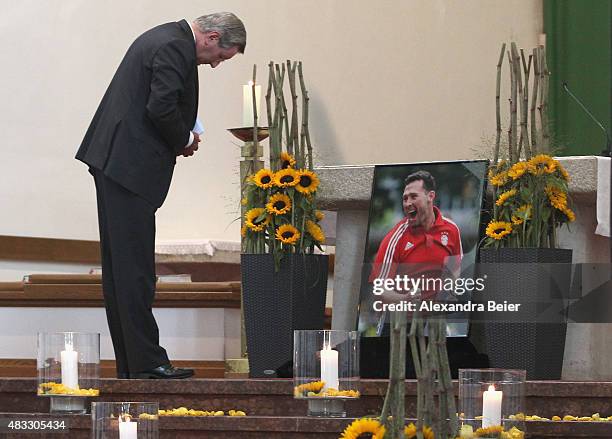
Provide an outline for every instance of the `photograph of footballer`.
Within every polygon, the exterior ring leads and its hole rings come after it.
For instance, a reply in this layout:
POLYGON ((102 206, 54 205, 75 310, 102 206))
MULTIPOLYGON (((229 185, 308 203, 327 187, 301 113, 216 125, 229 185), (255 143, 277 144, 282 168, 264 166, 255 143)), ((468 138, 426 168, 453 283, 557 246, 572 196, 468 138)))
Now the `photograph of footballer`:
MULTIPOLYGON (((454 285, 452 281, 472 276, 477 247, 487 161, 438 162, 414 164, 375 166, 362 278, 358 327, 363 336, 388 336, 389 309, 409 309, 401 306, 415 299, 442 301, 461 301, 470 300, 470 294, 458 294, 442 285, 454 285)), ((467 336, 469 313, 459 313, 449 316, 447 336, 467 336)))

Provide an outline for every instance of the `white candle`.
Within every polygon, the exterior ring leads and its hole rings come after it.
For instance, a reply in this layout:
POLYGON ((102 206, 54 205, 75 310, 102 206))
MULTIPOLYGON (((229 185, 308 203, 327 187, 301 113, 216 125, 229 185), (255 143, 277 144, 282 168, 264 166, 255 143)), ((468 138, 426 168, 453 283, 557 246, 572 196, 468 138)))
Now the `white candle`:
POLYGON ((130 421, 128 417, 124 422, 120 416, 119 418, 119 439, 137 439, 137 422, 130 421))
MULTIPOLYGON (((254 125, 253 103, 252 98, 252 88, 253 82, 250 80, 248 85, 243 85, 243 127, 253 127, 254 125)), ((258 121, 262 120, 260 109, 261 85, 255 85, 255 93, 258 121)), ((262 124, 258 122, 258 126, 262 124)))
POLYGON ((339 390, 338 367, 338 351, 334 350, 328 345, 324 345, 322 350, 320 351, 321 363, 321 381, 325 382, 324 390, 331 388, 339 390))
POLYGON ((69 343, 65 343, 65 350, 61 351, 60 355, 61 361, 61 380, 63 385, 68 388, 75 389, 78 387, 78 352, 73 350, 73 345, 69 343))
POLYGON ((496 391, 494 385, 490 385, 487 391, 483 392, 483 412, 482 427, 485 428, 492 426, 497 426, 501 425, 501 417, 502 401, 503 391, 496 391))

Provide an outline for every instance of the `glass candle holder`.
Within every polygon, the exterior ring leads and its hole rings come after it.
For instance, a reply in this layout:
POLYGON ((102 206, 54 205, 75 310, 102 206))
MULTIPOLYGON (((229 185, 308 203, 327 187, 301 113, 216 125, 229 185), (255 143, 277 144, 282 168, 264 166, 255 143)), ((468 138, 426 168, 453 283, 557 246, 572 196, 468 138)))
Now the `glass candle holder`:
POLYGON ((92 439, 158 439, 159 435, 159 425, 158 418, 159 404, 151 402, 93 402, 91 411, 92 421, 92 439))
POLYGON ((38 379, 38 395, 51 397, 50 409, 51 413, 86 413, 85 403, 87 398, 99 396, 100 356, 100 333, 63 332, 59 333, 38 333, 37 369, 38 379))
POLYGON ((294 335, 294 353, 293 357, 294 373, 294 397, 298 399, 308 399, 308 416, 342 417, 346 416, 344 401, 359 398, 359 333, 355 331, 331 330, 295 330, 294 335))
POLYGON ((502 431, 511 432, 513 437, 522 437, 521 433, 525 433, 524 411, 525 403, 525 390, 526 370, 496 369, 459 369, 459 407, 461 428, 459 438, 469 438, 481 429, 479 437, 499 438, 502 431))

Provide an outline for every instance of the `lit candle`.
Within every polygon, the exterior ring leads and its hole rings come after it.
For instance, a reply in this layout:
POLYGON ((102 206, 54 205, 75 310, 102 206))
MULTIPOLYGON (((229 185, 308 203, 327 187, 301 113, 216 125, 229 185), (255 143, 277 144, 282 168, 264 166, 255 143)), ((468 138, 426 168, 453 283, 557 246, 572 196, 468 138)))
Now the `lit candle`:
POLYGON ((73 350, 73 345, 70 343, 65 343, 65 350, 61 351, 60 355, 61 361, 61 380, 63 385, 68 388, 73 389, 78 388, 78 352, 73 350))
POLYGON ((321 364, 321 381, 325 382, 324 390, 331 388, 339 390, 338 367, 338 351, 332 350, 329 344, 324 344, 323 348, 320 352, 321 364))
POLYGON ((137 422, 130 421, 130 415, 123 415, 119 417, 119 439, 137 439, 137 422))
POLYGON ((485 428, 492 426, 497 426, 501 425, 501 417, 502 401, 503 391, 496 391, 494 385, 490 385, 487 391, 483 392, 483 414, 482 427, 485 428))
MULTIPOLYGON (((252 95, 253 93, 253 82, 250 80, 248 85, 243 85, 243 127, 254 127, 253 101, 252 95)), ((255 85, 255 93, 257 113, 258 117, 258 121, 261 121, 260 103, 261 91, 261 85, 255 85)))

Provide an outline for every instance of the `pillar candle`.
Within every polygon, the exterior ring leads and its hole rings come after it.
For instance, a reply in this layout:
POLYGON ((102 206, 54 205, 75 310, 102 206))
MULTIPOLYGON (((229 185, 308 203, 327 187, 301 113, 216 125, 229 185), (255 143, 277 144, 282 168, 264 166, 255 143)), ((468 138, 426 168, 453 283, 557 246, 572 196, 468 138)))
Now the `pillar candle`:
MULTIPOLYGON (((249 81, 249 84, 243 86, 243 127, 253 127, 254 125, 253 103, 252 98, 252 81, 249 81)), ((255 93, 258 121, 262 120, 260 109, 261 85, 255 85, 255 93)), ((258 125, 262 125, 259 122, 258 125)))
POLYGON ((496 391, 494 386, 490 385, 487 391, 483 392, 483 414, 482 427, 485 428, 492 426, 497 426, 501 425, 501 414, 503 391, 496 391))
POLYGON ((324 389, 325 390, 332 388, 339 390, 338 367, 338 351, 334 350, 327 344, 320 352, 321 362, 321 381, 325 382, 324 389))
POLYGON ((78 352, 74 351, 72 344, 67 343, 65 346, 65 350, 61 351, 60 355, 61 363, 61 381, 64 386, 68 388, 75 389, 78 387, 78 352))
POLYGON ((120 416, 119 421, 119 439, 137 439, 137 422, 134 422, 128 419, 127 421, 122 421, 120 416))

